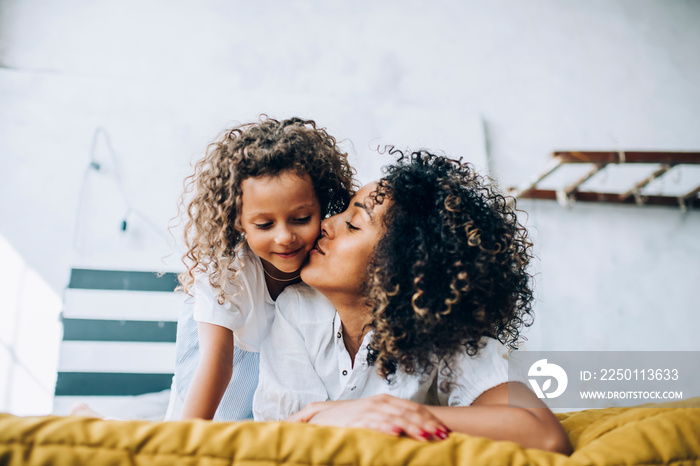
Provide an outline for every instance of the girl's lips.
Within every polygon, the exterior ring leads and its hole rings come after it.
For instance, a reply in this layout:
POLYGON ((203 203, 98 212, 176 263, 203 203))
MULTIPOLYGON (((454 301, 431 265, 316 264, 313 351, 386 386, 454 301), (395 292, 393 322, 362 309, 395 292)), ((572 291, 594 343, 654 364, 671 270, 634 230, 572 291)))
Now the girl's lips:
POLYGON ((285 253, 274 253, 276 254, 282 258, 288 259, 286 258, 292 258, 296 256, 302 249, 303 248, 299 248, 299 249, 285 253))

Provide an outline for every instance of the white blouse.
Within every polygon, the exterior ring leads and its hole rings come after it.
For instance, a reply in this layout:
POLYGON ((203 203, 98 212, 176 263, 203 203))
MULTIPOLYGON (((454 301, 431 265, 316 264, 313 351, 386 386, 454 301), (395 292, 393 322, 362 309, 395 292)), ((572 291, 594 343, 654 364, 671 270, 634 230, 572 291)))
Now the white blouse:
POLYGON ((262 338, 271 322, 275 312, 275 301, 271 298, 266 285, 264 272, 260 258, 245 245, 238 252, 234 264, 240 271, 234 285, 227 279, 221 280, 224 291, 228 296, 223 305, 217 302, 218 291, 211 287, 208 274, 198 274, 194 284, 194 294, 195 300, 193 317, 195 321, 213 324, 227 328, 233 332, 235 337, 234 341, 236 346, 246 351, 259 352, 262 338))
POLYGON ((455 406, 469 406, 476 398, 487 390, 508 381, 508 353, 506 347, 491 337, 474 359, 465 354, 453 358, 449 365, 452 372, 450 392, 443 392, 437 389, 445 378, 444 374, 445 362, 441 360, 428 375, 414 374, 410 375, 400 370, 388 382, 377 373, 376 366, 367 365, 367 354, 372 332, 366 334, 353 364, 343 342, 340 318, 331 303, 324 296, 307 285, 299 284, 287 288, 277 299, 274 319, 269 331, 263 339, 261 349, 259 383, 253 400, 253 413, 256 421, 283 420, 315 401, 358 399, 379 394, 387 394, 425 404, 455 406))
POLYGON ((274 316, 275 304, 268 292, 261 260, 245 245, 238 252, 233 265, 241 271, 234 284, 222 279, 223 288, 228 295, 223 305, 217 302, 218 291, 209 284, 209 274, 197 274, 194 285, 194 303, 183 306, 178 319, 175 370, 169 415, 169 420, 180 419, 183 402, 192 383, 201 356, 199 343, 198 322, 210 323, 230 329, 234 335, 233 370, 232 376, 214 416, 216 421, 234 421, 252 418, 252 402, 258 380, 260 343, 274 316))

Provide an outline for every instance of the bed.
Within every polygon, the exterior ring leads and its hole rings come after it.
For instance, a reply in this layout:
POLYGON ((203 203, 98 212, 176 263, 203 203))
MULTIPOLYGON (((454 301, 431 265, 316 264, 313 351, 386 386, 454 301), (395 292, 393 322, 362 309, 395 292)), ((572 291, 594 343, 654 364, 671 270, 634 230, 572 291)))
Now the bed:
POLYGON ((208 421, 155 422, 142 420, 115 421, 76 417, 47 416, 43 417, 20 417, 0 413, 0 465, 105 464, 169 465, 175 464, 232 465, 327 465, 331 464, 360 465, 536 464, 549 465, 610 464, 700 464, 700 397, 682 401, 625 408, 610 408, 557 414, 572 440, 574 452, 569 456, 522 448, 518 444, 453 433, 445 442, 422 443, 406 438, 394 438, 370 431, 278 422, 262 423, 247 422, 219 423, 208 421))

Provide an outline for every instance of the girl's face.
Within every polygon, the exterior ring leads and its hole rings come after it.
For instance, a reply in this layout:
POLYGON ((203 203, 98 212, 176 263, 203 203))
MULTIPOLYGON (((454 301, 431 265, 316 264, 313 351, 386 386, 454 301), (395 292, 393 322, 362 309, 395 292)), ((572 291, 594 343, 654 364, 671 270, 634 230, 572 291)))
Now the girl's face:
POLYGON ((303 281, 317 289, 330 298, 337 293, 359 295, 366 280, 366 271, 369 259, 376 245, 384 233, 382 218, 390 201, 388 198, 381 205, 374 205, 369 196, 377 187, 376 181, 361 188, 352 199, 346 211, 324 220, 321 225, 322 235, 315 248, 311 250, 308 263, 302 270, 301 276, 303 281))
POLYGON ((288 171, 276 176, 265 176, 245 179, 241 184, 242 191, 240 223, 250 249, 260 257, 266 270, 277 278, 287 278, 282 274, 292 274, 298 271, 318 237, 320 224, 320 205, 309 175, 300 176, 293 172, 288 171))

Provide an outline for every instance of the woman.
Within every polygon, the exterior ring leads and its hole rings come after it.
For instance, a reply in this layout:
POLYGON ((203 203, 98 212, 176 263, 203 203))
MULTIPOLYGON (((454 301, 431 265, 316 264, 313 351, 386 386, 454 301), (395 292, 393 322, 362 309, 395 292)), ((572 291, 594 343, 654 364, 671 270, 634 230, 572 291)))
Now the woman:
POLYGON ((257 420, 281 419, 331 425, 364 427, 395 435, 406 435, 420 440, 445 439, 451 430, 519 443, 524 446, 568 453, 572 450, 567 435, 554 415, 524 384, 508 380, 507 349, 517 345, 521 329, 530 316, 532 295, 527 267, 532 256, 527 234, 502 196, 466 164, 421 152, 400 159, 382 180, 359 189, 347 210, 322 222, 322 235, 301 274, 306 285, 291 286, 278 298, 275 318, 261 348, 260 383, 254 399, 254 413, 257 420))

